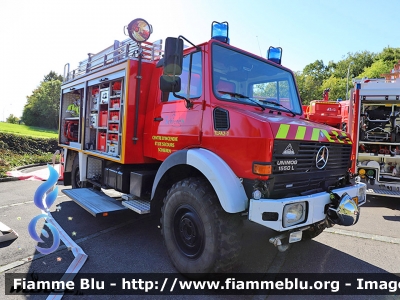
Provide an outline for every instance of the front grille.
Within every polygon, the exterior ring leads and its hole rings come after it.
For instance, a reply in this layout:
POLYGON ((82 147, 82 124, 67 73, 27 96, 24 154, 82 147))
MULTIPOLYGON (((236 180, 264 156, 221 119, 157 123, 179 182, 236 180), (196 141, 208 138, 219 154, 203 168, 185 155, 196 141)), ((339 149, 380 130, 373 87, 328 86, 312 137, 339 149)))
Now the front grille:
POLYGON ((305 142, 276 140, 274 143, 274 147, 272 165, 273 169, 271 179, 272 194, 303 193, 315 189, 319 189, 326 190, 328 187, 336 184, 339 178, 345 176, 350 166, 351 149, 351 145, 334 143, 305 142), (317 166, 316 161, 317 152, 324 146, 328 149, 328 157, 326 165, 322 169, 319 163, 320 170, 317 166))

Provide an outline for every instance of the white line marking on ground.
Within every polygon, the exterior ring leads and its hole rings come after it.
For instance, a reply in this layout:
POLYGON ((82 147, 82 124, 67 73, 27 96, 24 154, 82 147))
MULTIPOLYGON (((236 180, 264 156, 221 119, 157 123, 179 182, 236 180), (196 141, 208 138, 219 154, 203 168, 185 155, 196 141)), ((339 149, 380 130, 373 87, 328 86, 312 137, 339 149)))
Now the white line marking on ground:
POLYGON ((396 244, 400 244, 400 238, 397 238, 379 235, 365 233, 340 229, 334 228, 328 228, 323 231, 334 234, 337 234, 355 237, 366 239, 375 240, 388 243, 396 244))

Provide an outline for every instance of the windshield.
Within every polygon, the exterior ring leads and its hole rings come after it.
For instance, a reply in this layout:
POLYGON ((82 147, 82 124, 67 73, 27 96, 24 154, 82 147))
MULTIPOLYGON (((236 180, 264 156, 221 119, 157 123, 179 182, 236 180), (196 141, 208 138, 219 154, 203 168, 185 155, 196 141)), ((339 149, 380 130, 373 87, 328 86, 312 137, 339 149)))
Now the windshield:
POLYGON ((289 111, 298 114, 302 113, 301 106, 296 89, 292 73, 266 62, 222 46, 214 42, 212 49, 213 84, 214 95, 221 100, 232 101, 250 105, 261 105, 266 108, 271 108, 282 111, 289 111))

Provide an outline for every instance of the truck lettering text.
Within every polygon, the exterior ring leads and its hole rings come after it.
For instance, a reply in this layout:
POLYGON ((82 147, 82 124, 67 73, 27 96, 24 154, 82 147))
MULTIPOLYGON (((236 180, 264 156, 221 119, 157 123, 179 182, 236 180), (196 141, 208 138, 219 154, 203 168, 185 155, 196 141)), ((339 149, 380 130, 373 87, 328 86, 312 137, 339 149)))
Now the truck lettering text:
POLYGON ((294 171, 294 166, 279 166, 278 169, 280 171, 294 171))
POLYGON ((285 165, 297 165, 297 160, 278 160, 277 163, 278 166, 285 165))
POLYGON ((167 153, 172 153, 171 149, 167 148, 158 148, 158 152, 167 153))

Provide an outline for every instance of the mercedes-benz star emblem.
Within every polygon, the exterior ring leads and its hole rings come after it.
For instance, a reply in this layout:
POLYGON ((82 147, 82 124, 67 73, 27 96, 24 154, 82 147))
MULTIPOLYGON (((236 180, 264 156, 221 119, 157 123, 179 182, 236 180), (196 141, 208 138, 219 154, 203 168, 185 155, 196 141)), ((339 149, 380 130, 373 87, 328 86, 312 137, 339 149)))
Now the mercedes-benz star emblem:
POLYGON ((327 147, 326 146, 322 146, 318 151, 316 157, 316 167, 319 169, 323 169, 326 165, 328 161, 329 152, 327 147))

